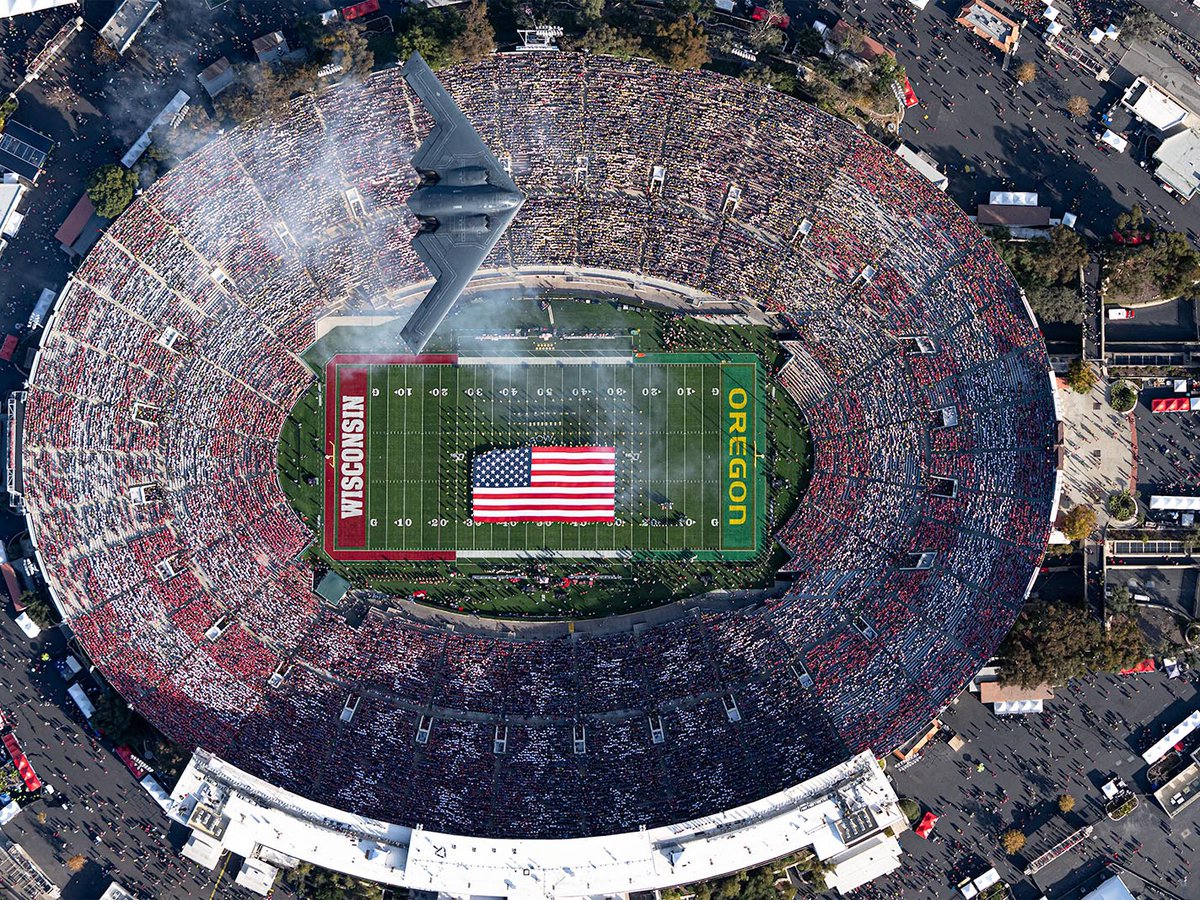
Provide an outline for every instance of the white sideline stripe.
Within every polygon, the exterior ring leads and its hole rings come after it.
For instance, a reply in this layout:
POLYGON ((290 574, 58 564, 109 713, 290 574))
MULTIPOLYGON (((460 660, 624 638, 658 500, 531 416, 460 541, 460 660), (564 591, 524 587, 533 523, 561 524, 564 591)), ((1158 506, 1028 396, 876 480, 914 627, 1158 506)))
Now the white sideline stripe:
MULTIPOLYGON (((457 557, 472 559, 513 558, 540 559, 555 558, 623 559, 633 557, 634 550, 606 550, 602 549, 558 550, 500 550, 460 550, 456 552, 457 557)), ((516 523, 527 525, 536 523, 516 523)))
POLYGON ((632 363, 633 358, 628 356, 602 357, 558 357, 482 357, 474 358, 460 357, 457 361, 458 365, 480 365, 485 366, 508 365, 516 366, 545 365, 624 365, 632 363))

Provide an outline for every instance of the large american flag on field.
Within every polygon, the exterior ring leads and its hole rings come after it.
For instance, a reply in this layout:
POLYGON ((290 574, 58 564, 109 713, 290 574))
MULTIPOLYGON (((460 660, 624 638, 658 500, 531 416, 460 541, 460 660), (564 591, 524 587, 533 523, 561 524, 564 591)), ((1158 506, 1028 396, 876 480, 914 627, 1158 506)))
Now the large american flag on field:
POLYGON ((475 457, 472 470, 472 508, 474 522, 612 522, 615 515, 614 459, 616 448, 593 446, 567 447, 535 447, 491 450, 475 457))

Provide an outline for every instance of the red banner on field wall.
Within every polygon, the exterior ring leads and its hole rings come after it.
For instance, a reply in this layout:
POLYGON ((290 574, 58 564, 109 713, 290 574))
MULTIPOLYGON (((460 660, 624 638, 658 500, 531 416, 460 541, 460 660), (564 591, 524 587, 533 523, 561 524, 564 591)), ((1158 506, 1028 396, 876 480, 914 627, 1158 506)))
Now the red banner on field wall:
POLYGON ((337 433, 335 450, 336 496, 336 543, 339 548, 362 548, 365 544, 366 510, 366 465, 367 413, 366 409, 368 375, 366 367, 337 367, 337 433))

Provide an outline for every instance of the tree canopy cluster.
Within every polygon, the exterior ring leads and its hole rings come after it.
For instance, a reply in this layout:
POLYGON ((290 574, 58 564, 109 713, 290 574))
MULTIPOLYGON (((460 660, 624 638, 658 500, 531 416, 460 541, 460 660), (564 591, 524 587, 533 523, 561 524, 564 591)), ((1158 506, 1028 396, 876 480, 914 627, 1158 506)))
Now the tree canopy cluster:
POLYGON ((1017 241, 1004 237, 996 241, 997 250, 1023 289, 1035 313, 1044 321, 1082 323, 1084 316, 1084 304, 1078 289, 1078 271, 1089 262, 1089 251, 1082 237, 1072 229, 1060 225, 1051 231, 1049 240, 1017 241))
POLYGON ((734 873, 725 877, 690 885, 683 889, 665 892, 664 896, 674 897, 693 896, 698 900, 791 900, 796 894, 796 888, 790 884, 775 886, 778 879, 775 865, 769 864, 734 873))
POLYGON ((137 174, 116 163, 101 166, 93 171, 87 183, 86 192, 94 206, 97 214, 105 218, 115 218, 128 207, 134 198, 138 183, 137 174))
POLYGON ((220 117, 239 123, 263 115, 285 104, 294 97, 310 92, 316 88, 320 80, 319 72, 326 67, 334 66, 338 77, 367 75, 374 67, 375 59, 363 28, 356 23, 341 23, 335 26, 316 26, 310 22, 305 24, 303 38, 308 48, 307 56, 303 60, 282 61, 268 65, 246 64, 237 67, 237 82, 222 92, 213 103, 220 117))
POLYGON ((22 593, 21 601, 25 608, 25 612, 33 622, 44 629, 53 627, 60 621, 56 610, 42 594, 30 591, 22 593))
POLYGON ((1074 392, 1082 394, 1090 393, 1099 383, 1099 377, 1094 368, 1081 358, 1077 358, 1069 365, 1066 380, 1067 384, 1074 392))
POLYGON ((1072 541, 1085 541, 1095 529, 1097 524, 1097 515, 1094 508, 1085 504, 1077 504, 1064 514, 1061 531, 1072 541))
POLYGON ((286 883, 295 889, 297 896, 310 900, 380 900, 383 891, 379 885, 326 869, 303 861, 297 866, 284 872, 283 877, 286 883))
POLYGON ((1132 209, 1119 215, 1114 222, 1114 244, 1105 255, 1106 299, 1125 304, 1147 303, 1178 296, 1200 280, 1200 255, 1183 233, 1159 230, 1152 221, 1146 218, 1140 206, 1135 205, 1132 209))
POLYGON ((1059 684, 1092 672, 1114 672, 1140 661, 1147 655, 1146 643, 1134 618, 1114 617, 1106 628, 1083 608, 1065 604, 1038 602, 1026 607, 1000 648, 1002 680, 1031 688, 1042 683, 1059 684))

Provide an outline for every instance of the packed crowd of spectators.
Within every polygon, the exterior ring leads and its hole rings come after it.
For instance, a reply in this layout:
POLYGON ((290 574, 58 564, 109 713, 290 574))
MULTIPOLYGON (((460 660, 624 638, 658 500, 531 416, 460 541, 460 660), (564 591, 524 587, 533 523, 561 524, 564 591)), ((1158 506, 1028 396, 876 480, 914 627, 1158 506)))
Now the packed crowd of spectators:
POLYGON ((332 311, 389 308, 389 296, 428 278, 409 244, 416 224, 404 204, 417 179, 408 161, 430 122, 395 70, 294 104, 284 117, 237 130, 178 165, 114 223, 80 268, 48 331, 29 388, 24 437, 27 506, 44 568, 69 626, 114 686, 153 723, 184 744, 198 744, 289 789, 372 816, 446 831, 532 837, 607 833, 690 818, 776 792, 868 746, 883 754, 923 725, 994 649, 1015 616, 1049 533, 1055 418, 1045 350, 1012 280, 975 227, 899 159, 852 128, 805 105, 739 81, 600 58, 510 56, 444 74, 446 84, 530 198, 492 258, 495 265, 581 266, 645 273, 784 313, 796 352, 778 379, 806 411, 816 454, 809 493, 777 539, 792 552, 793 586, 781 600, 733 613, 695 612, 664 624, 551 639, 439 630, 377 610, 355 625, 313 598, 311 569, 297 560, 314 533, 290 508, 277 481, 276 448, 286 415, 314 377, 295 354, 313 340, 312 321, 332 311))

